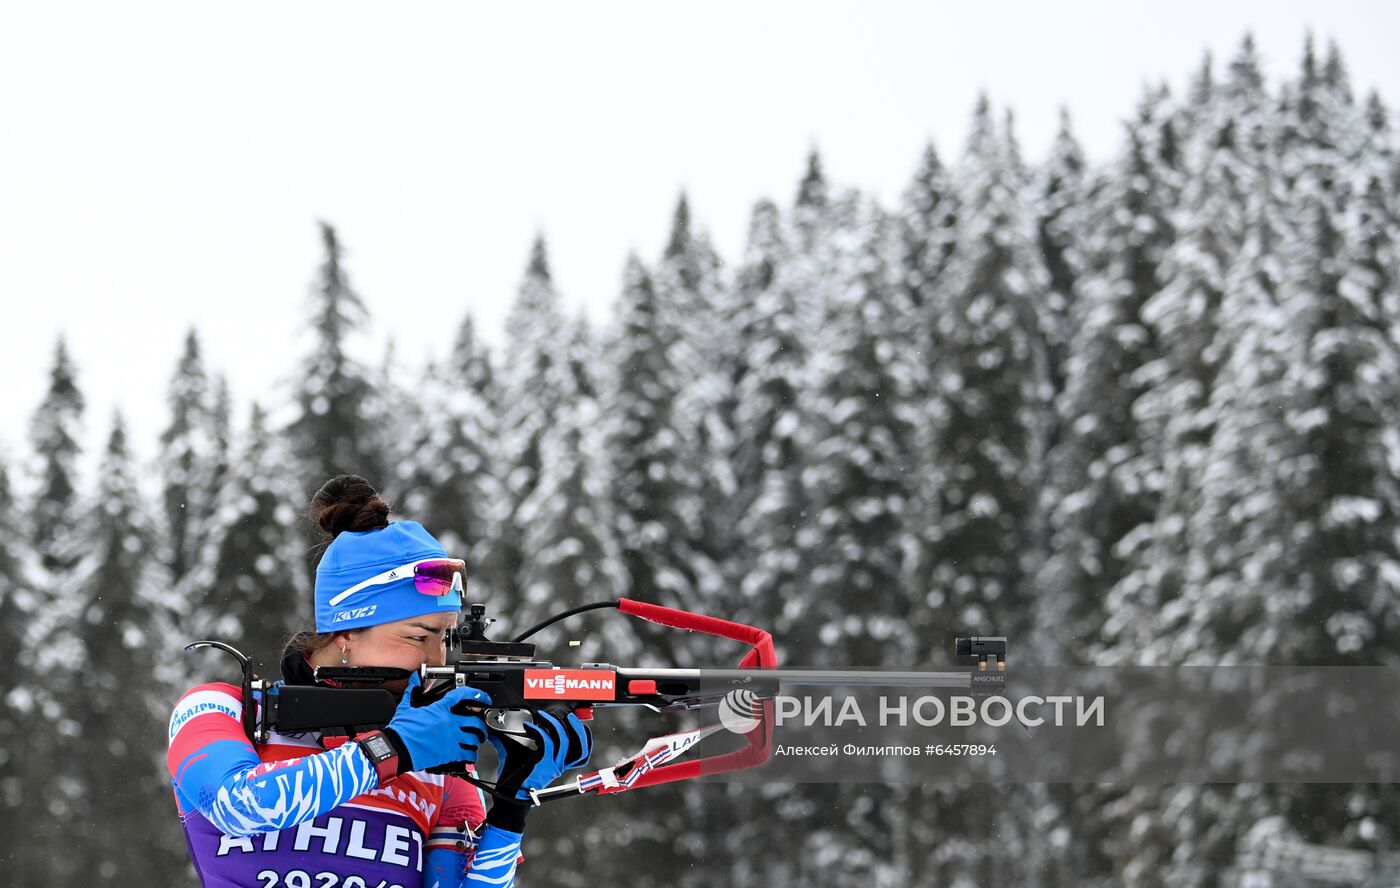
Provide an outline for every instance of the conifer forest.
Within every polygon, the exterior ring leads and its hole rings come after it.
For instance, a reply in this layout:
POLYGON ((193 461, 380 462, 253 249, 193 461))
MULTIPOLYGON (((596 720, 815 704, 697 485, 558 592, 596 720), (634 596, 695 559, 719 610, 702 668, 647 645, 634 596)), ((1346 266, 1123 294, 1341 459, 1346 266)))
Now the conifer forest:
MULTIPOLYGON (((625 595, 771 629, 782 664, 817 669, 944 669, 955 635, 1008 635, 1023 659, 1043 663, 1394 665, 1400 657, 1400 148, 1385 98, 1353 91, 1340 50, 1308 40, 1290 77, 1266 78, 1248 37, 1231 55, 1142 92, 1112 157, 1085 159, 1067 111, 1053 145, 1019 145, 1010 112, 969 95, 973 123, 965 145, 910 145, 911 179, 893 206, 829 179, 817 149, 753 208, 743 255, 721 256, 681 195, 663 253, 627 257, 611 319, 589 324, 554 286, 545 238, 534 241, 502 337, 485 336, 464 306, 446 356, 419 367, 397 357, 373 362, 345 346, 351 335, 375 336, 343 246, 356 236, 324 222, 304 320, 315 341, 287 367, 288 389, 239 403, 191 330, 164 397, 169 411, 158 441, 131 442, 122 421, 85 411, 83 356, 56 342, 48 388, 0 475, 0 882, 21 886, 185 886, 195 884, 164 761, 169 711, 186 687, 236 675, 227 657, 181 650, 197 637, 231 641, 273 678, 287 637, 312 625, 311 586, 318 536, 305 518, 311 493, 334 473, 370 478, 401 518, 419 520, 470 566, 469 600, 490 603, 500 639, 566 607, 625 595), (80 443, 99 425, 106 447, 93 455, 80 443)), ((637 885, 1224 888, 1237 885, 1241 843, 1262 827, 1311 843, 1382 852, 1400 845, 1400 786, 1389 784, 768 784, 691 783, 552 805, 532 815, 518 882, 530 888, 637 885)), ((685 633, 652 633, 628 620, 587 619, 535 639, 555 662, 733 666, 732 651, 685 633)), ((625 751, 646 726, 614 710, 597 718, 595 764, 625 751)))

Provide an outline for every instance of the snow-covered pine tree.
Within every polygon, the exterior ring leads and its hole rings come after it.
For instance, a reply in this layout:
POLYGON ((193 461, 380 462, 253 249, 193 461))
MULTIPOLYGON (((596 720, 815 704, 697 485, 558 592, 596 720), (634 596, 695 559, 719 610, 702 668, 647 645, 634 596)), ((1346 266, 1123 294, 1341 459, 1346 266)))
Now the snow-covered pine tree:
MULTIPOLYGON (((1359 146, 1344 170, 1335 171, 1349 200, 1347 210, 1337 217, 1331 179, 1304 172, 1297 179, 1287 208, 1274 212, 1281 232, 1271 263, 1273 304, 1241 334, 1236 361, 1242 378, 1257 382, 1251 398, 1223 405, 1214 448, 1232 454, 1243 477, 1229 475, 1230 463, 1209 465, 1209 530, 1222 534, 1223 544, 1203 535, 1196 548, 1210 556, 1211 584, 1199 623, 1211 631, 1223 622, 1242 638, 1238 646, 1248 658, 1290 663, 1393 663, 1400 592, 1400 484, 1393 469, 1399 449, 1400 355, 1390 334, 1396 301, 1395 207, 1384 195, 1393 149, 1371 102, 1364 118, 1369 134, 1346 138, 1359 146)), ((1394 784, 1280 784, 1264 786, 1268 807, 1234 819, 1239 832, 1261 817, 1282 814, 1298 835, 1337 846, 1387 848, 1400 836, 1400 794, 1394 784)), ((1272 711, 1267 697, 1257 701, 1248 723, 1277 726, 1294 713, 1272 711)), ((1267 753, 1277 730, 1252 739, 1250 748, 1267 753)))
MULTIPOLYGON (((719 594, 706 595, 704 611, 742 622, 771 627, 794 616, 781 613, 785 602, 801 602, 803 572, 795 535, 806 518, 800 474, 808 440, 799 402, 807 353, 790 280, 790 248, 779 209, 766 199, 754 205, 744 259, 725 297, 732 307, 719 322, 727 331, 733 352, 728 413, 732 442, 729 456, 735 491, 717 512, 734 532, 720 565, 727 582, 719 594)), ((703 836, 704 870, 708 879, 745 884, 770 877, 764 866, 767 850, 786 827, 778 823, 769 831, 730 828, 732 824, 764 819, 772 825, 783 800, 793 804, 805 788, 779 784, 705 786, 701 808, 693 814, 703 836)))
MULTIPOLYGON (((697 482, 697 466, 684 462, 693 455, 692 442, 683 440, 677 404, 687 381, 675 363, 673 313, 660 303, 653 279, 635 253, 627 259, 616 318, 619 326, 608 346, 607 378, 604 387, 612 399, 604 424, 611 501, 607 505, 615 526, 625 596, 684 609, 705 611, 700 581, 715 570, 700 547, 704 502, 697 482)), ((633 811, 627 821, 629 878, 645 881, 674 878, 704 856, 707 844, 716 839, 695 826, 704 815, 703 787, 683 786, 663 797, 638 798, 645 807, 633 811)), ((732 653, 734 649, 680 633, 645 632, 644 660, 665 665, 719 661, 717 651, 732 653)))
POLYGON ((1025 183, 1011 141, 997 132, 985 97, 979 102, 959 180, 962 190, 959 238, 931 324, 933 364, 926 420, 937 466, 922 477, 939 523, 924 534, 926 572, 914 579, 944 636, 956 630, 1010 635, 1025 617, 1031 591, 1026 587, 1044 541, 1036 538, 1039 477, 1048 441, 1050 378, 1043 296, 1047 280, 1021 194, 1025 183))
MULTIPOLYGON (((946 297, 944 274, 957 243, 959 215, 959 192, 930 142, 926 147, 911 183, 905 188, 899 219, 899 240, 898 285, 904 289, 904 303, 913 311, 905 326, 910 348, 917 357, 910 380, 910 401, 917 411, 913 428, 917 439, 913 469, 922 481, 914 486, 908 510, 910 527, 930 529, 938 524, 935 478, 940 464, 932 442, 931 416, 924 407, 934 396, 932 381, 935 377, 932 321, 941 313, 941 303, 946 297)), ((925 584, 929 569, 930 547, 922 542, 908 560, 907 588, 914 591, 925 584)))
POLYGON ((1070 319, 1086 264, 1085 244, 1090 232, 1084 216, 1090 204, 1091 183, 1082 151, 1072 132, 1068 110, 1061 108, 1060 125, 1048 159, 1036 173, 1032 194, 1036 215, 1037 242, 1049 278, 1049 289, 1045 297, 1045 306, 1048 313, 1047 328, 1051 335, 1049 344, 1052 386, 1057 397, 1064 388, 1065 369, 1069 353, 1070 319))
POLYGON ((1290 193, 1302 184, 1303 177, 1311 177, 1314 184, 1306 187, 1320 188, 1332 204, 1333 212, 1340 212, 1348 200, 1350 179, 1342 175, 1348 161, 1355 161, 1357 153, 1365 143, 1365 126, 1353 106, 1350 89, 1339 54, 1334 52, 1332 62, 1320 65, 1316 57, 1312 35, 1307 34, 1297 79, 1284 86, 1276 142, 1277 162, 1285 189, 1290 193))
POLYGON ((824 216, 829 207, 830 200, 829 189, 819 153, 815 147, 809 151, 805 172, 799 183, 794 205, 793 222, 796 249, 801 252, 813 252, 821 239, 825 221, 824 216))
MULTIPOLYGON (((37 491, 30 508, 30 543, 37 554, 41 570, 60 576, 73 567, 79 556, 77 549, 80 544, 73 532, 77 523, 79 494, 78 461, 81 452, 83 397, 77 386, 76 370, 68 354, 66 343, 61 337, 57 343, 47 393, 31 421, 30 439, 34 455, 37 491)), ((45 582, 45 587, 56 590, 58 585, 45 582)))
POLYGON ((169 547, 168 564, 172 581, 178 582, 189 570, 200 548, 200 541, 191 526, 193 517, 201 514, 205 505, 203 491, 195 491, 205 474, 201 471, 203 436, 206 416, 210 408, 208 382, 202 362, 197 334, 192 328, 186 335, 185 348, 170 382, 167 393, 170 421, 160 438, 159 465, 163 483, 163 510, 169 547))
MULTIPOLYGON (((504 621, 514 633, 560 610, 621 595, 625 583, 612 515, 606 433, 596 374, 602 362, 586 321, 581 315, 569 321, 567 345, 551 364, 552 387, 561 396, 554 417, 539 438, 540 470, 534 488, 516 510, 526 558, 518 576, 522 597, 514 600, 504 621)), ((660 822, 679 840, 695 822, 677 815, 675 795, 653 796, 642 793, 624 805, 606 806, 581 827, 579 821, 542 821, 536 838, 555 853, 569 855, 581 844, 593 850, 602 867, 593 877, 623 881, 636 876, 628 862, 641 844, 632 842, 635 832, 649 833, 660 822)), ((608 612, 574 619, 530 638, 545 653, 559 662, 636 662, 642 653, 631 621, 608 612), (582 639, 579 647, 565 647, 565 640, 582 639)), ((623 741, 627 749, 607 748, 615 735, 636 739, 658 729, 654 715, 613 710, 607 728, 618 732, 610 736, 600 725, 595 762, 634 751, 636 740, 623 741)), ((676 862, 669 848, 663 848, 657 871, 676 862)), ((554 884, 577 885, 568 874, 559 874, 554 884)))
MULTIPOLYGON (((933 542, 940 532, 940 473, 950 468, 936 442, 936 413, 929 408, 941 396, 935 326, 948 310, 947 301, 956 295, 947 272, 955 263, 966 211, 961 202, 966 196, 929 144, 910 185, 905 190, 901 208, 897 282, 905 295, 900 310, 905 316, 885 344, 905 357, 904 379, 914 439, 905 522, 910 538, 902 583, 909 619, 906 631, 923 638, 947 639, 950 626, 946 610, 930 606, 933 542)), ((875 806, 898 811, 889 823, 887 852, 877 878, 898 885, 923 877, 950 884, 975 872, 983 874, 989 865, 982 829, 961 815, 970 801, 959 787, 901 785, 875 806)), ((1019 828, 1009 817, 1001 820, 1002 836, 1009 839, 1019 828)), ((904 663, 927 661, 929 649, 921 653, 907 652, 900 660, 904 663)), ((1017 864, 1023 867, 1028 858, 1019 855, 1017 864)), ((886 668, 905 668, 890 660, 886 668)), ((1031 192, 1022 192, 1016 198, 1024 201, 1031 192)), ((1019 804, 1007 800, 1008 810, 1019 804)))
MULTIPOLYGON (((292 418, 283 431, 296 464, 303 493, 297 500, 304 504, 324 480, 341 473, 355 473, 382 485, 387 477, 387 464, 381 450, 383 431, 376 427, 375 392, 370 374, 350 352, 355 337, 368 317, 360 295, 352 288, 343 260, 343 247, 336 231, 329 223, 321 222, 319 228, 325 256, 310 294, 310 347, 294 383, 292 418)), ((321 535, 307 521, 297 525, 308 557, 305 569, 310 582, 321 535)))
MULTIPOLYGON (((816 352, 809 382, 810 456, 801 464, 801 497, 808 507, 795 532, 803 577, 789 595, 778 635, 797 661, 821 662, 824 668, 876 668, 911 662, 926 649, 927 613, 905 587, 905 558, 913 548, 907 510, 913 494, 914 428, 908 407, 920 358, 906 335, 914 312, 898 279, 898 233, 895 220, 872 202, 862 207, 859 230, 851 233, 863 244, 857 264, 845 269, 844 300, 832 305, 827 319, 829 351, 816 352)), ((833 885, 862 885, 888 878, 895 836, 902 814, 894 787, 804 787, 802 794, 824 812, 842 812, 839 820, 825 815, 792 836, 803 862, 797 878, 833 885), (846 858, 839 870, 827 861, 838 846, 846 858)))
POLYGON ((734 433, 725 409, 732 392, 733 368, 737 361, 732 314, 724 300, 719 258, 705 233, 695 225, 685 193, 677 201, 668 242, 653 274, 658 309, 659 335, 667 339, 678 384, 673 411, 675 428, 687 453, 681 455, 674 470, 690 474, 682 482, 693 490, 700 504, 693 549, 705 554, 704 562, 696 565, 697 591, 704 601, 720 595, 725 583, 717 565, 734 547, 734 524, 726 522, 725 506, 735 494, 731 455, 734 433))
MULTIPOLYGON (((842 219, 849 220, 851 200, 841 194, 832 195, 832 187, 827 181, 820 156, 815 148, 809 154, 805 172, 799 183, 797 194, 789 215, 789 232, 786 239, 791 252, 785 273, 795 299, 802 337, 811 348, 820 339, 828 306, 835 297, 833 290, 841 276, 843 250, 840 241, 842 219)), ((848 244, 845 255, 852 251, 848 244)))
MULTIPOLYGON (((194 588, 200 590, 200 597, 190 602, 190 613, 183 621, 192 635, 228 641, 254 660, 259 675, 276 678, 283 643, 295 632, 312 626, 311 594, 306 571, 307 553, 299 512, 306 496, 284 439, 271 430, 265 412, 256 402, 251 405, 248 427, 241 433, 229 473, 214 500, 213 525, 199 560, 194 588)), ((227 660, 221 659, 200 664, 226 668, 227 660)))
POLYGON ((310 351, 304 360, 295 387, 295 414, 287 430, 293 454, 300 463, 303 487, 309 492, 332 475, 351 472, 382 483, 386 467, 377 446, 382 437, 367 425, 366 408, 374 394, 368 373, 350 353, 351 340, 366 320, 367 313, 359 294, 352 288, 343 261, 343 248, 334 227, 322 221, 320 231, 325 257, 312 290, 310 328, 313 339, 310 351))
MULTIPOLYGON (((1177 239, 1163 261, 1163 288, 1143 309, 1157 340, 1163 343, 1162 358, 1143 372, 1154 380, 1135 405, 1135 415, 1143 424, 1146 436, 1159 443, 1163 495, 1153 522, 1130 557, 1134 565, 1110 595, 1109 634, 1142 659, 1167 658, 1202 650, 1187 628, 1205 578, 1193 551, 1202 499, 1209 492, 1202 482, 1215 425, 1229 410, 1209 407, 1220 370, 1243 327, 1237 327, 1235 335, 1221 331, 1227 272, 1243 244, 1246 202, 1254 197, 1263 216, 1279 210, 1271 191, 1296 179, 1298 175, 1276 177, 1270 152, 1259 150, 1268 138, 1262 82, 1252 42, 1246 39, 1230 68, 1229 81, 1215 93, 1214 106, 1203 113, 1207 131, 1190 147, 1188 184, 1183 192, 1177 239)), ((1258 283, 1262 278, 1250 270, 1238 275, 1239 281, 1258 283)), ((1265 231, 1270 223, 1262 216, 1255 230, 1265 231)))
POLYGON ((1071 316, 1072 344, 1065 368, 1066 388, 1057 402, 1061 434, 1050 456, 1053 506, 1051 555, 1041 575, 1037 625, 1054 638, 1042 638, 1041 646, 1057 660, 1073 662, 1088 654, 1083 645, 1096 637, 1103 618, 1102 597, 1120 578, 1124 567, 1114 547, 1133 530, 1150 522, 1155 513, 1157 492, 1152 488, 1148 455, 1153 449, 1144 441, 1131 408, 1145 385, 1138 371, 1158 355, 1151 329, 1142 318, 1142 306, 1161 288, 1161 261, 1174 235, 1163 179, 1171 173, 1155 162, 1154 132, 1140 119, 1127 128, 1127 149, 1109 172, 1091 217, 1094 221, 1087 246, 1091 264, 1071 316))
MULTIPOLYGON (((1396 605, 1400 600, 1400 485, 1394 469, 1400 449, 1400 357, 1388 329, 1393 320, 1382 314, 1388 294, 1366 286, 1365 262, 1375 245, 1370 232, 1337 216, 1325 183, 1304 175, 1291 200, 1294 239, 1285 246, 1280 305, 1302 340, 1298 357, 1289 367, 1286 403, 1292 405, 1291 428, 1300 438, 1293 462, 1277 464, 1289 522, 1278 539, 1288 541, 1281 566, 1297 591, 1296 625, 1274 648, 1291 662, 1374 662, 1400 642, 1396 605)), ((1351 221, 1364 224, 1365 211, 1351 214, 1351 221)))
POLYGON ((233 427, 233 415, 234 403, 227 375, 222 372, 215 372, 212 378, 212 389, 213 412, 211 421, 214 449, 214 457, 212 463, 210 484, 216 488, 222 485, 224 479, 231 466, 234 434, 233 427))
MULTIPOLYGON (((612 461, 613 503, 628 596, 680 608, 696 607, 704 554, 696 550, 703 504, 695 482, 695 467, 682 464, 689 451, 677 425, 676 402, 684 382, 675 364, 662 309, 651 276, 635 254, 627 262, 617 318, 621 327, 612 346, 611 388, 616 399, 609 416, 607 446, 612 461)), ((661 639, 664 648, 675 654, 676 638, 661 639)))
POLYGON ((1331 106, 1338 108, 1351 105, 1354 99, 1350 84, 1346 66, 1339 47, 1334 39, 1329 39, 1327 53, 1322 70, 1322 79, 1331 94, 1331 106))
POLYGON ((1379 94, 1373 91, 1368 96, 1363 113, 1365 139, 1363 153, 1363 169, 1368 177, 1372 175, 1383 184, 1382 192, 1392 195, 1400 195, 1400 150, 1397 146, 1391 120, 1391 113, 1379 94))
POLYGON ((27 553, 21 542, 24 536, 17 511, 18 505, 11 486, 8 466, 0 461, 0 675, 5 676, 5 690, 0 695, 0 834, 9 837, 0 859, 7 871, 14 873, 31 871, 35 861, 28 859, 29 829, 34 819, 35 799, 25 794, 26 756, 32 742, 36 714, 31 688, 38 683, 38 676, 30 670, 25 643, 26 631, 34 617, 35 597, 26 563, 27 553))
POLYGON ((1256 177, 1269 174, 1259 153, 1263 140, 1261 77, 1252 42, 1247 38, 1231 65, 1229 80, 1212 91, 1210 103, 1196 110, 1199 136, 1186 147, 1187 172, 1176 225, 1176 236, 1162 263, 1163 288, 1144 305, 1144 317, 1152 324, 1164 351, 1164 368, 1174 377, 1165 385, 1148 393, 1141 404, 1141 410, 1161 420, 1163 433, 1171 440, 1198 442, 1209 438, 1209 429, 1190 426, 1203 421, 1201 413, 1223 355, 1214 347, 1227 267, 1243 241, 1245 207, 1256 177))
MULTIPOLYGON (((1037 255, 1029 185, 1009 129, 998 133, 985 98, 979 104, 965 157, 957 174, 955 241, 951 256, 923 304, 924 390, 928 393, 915 417, 920 464, 910 527, 916 534, 907 563, 908 609, 923 638, 947 638, 964 630, 1017 632, 1010 619, 1034 599, 1025 582, 1045 543, 1035 529, 1038 490, 1050 428, 1050 334, 1045 293, 1049 282, 1037 255)), ((895 882, 915 873, 942 884, 969 878, 1014 878, 1024 861, 1010 862, 996 852, 998 840, 977 818, 966 816, 970 800, 960 788, 914 786, 897 801, 903 811, 893 836, 895 882)), ((1020 819, 1007 817, 999 827, 1002 837, 1021 834, 1020 819)))
POLYGON ((940 279, 955 246, 958 211, 956 190, 931 141, 926 145, 913 179, 904 192, 900 215, 901 267, 901 281, 907 292, 906 300, 917 309, 924 310, 934 301, 940 279))
POLYGON ((500 596, 515 586, 497 542, 498 518, 505 506, 501 467, 506 461, 498 446, 498 413, 500 398, 488 351, 477 338, 472 317, 464 317, 449 355, 443 361, 430 363, 424 373, 418 401, 421 417, 399 470, 403 485, 394 505, 400 513, 428 526, 450 552, 468 561, 470 600, 502 600, 500 596))
POLYGON ((414 435, 428 419, 424 411, 424 392, 413 387, 414 380, 400 358, 397 344, 391 336, 385 344, 383 356, 370 375, 370 393, 364 406, 364 417, 367 430, 374 436, 373 447, 385 468, 385 476, 377 481, 377 488, 393 508, 400 502, 406 485, 405 471, 411 457, 414 435))
MULTIPOLYGON (((557 611, 587 603, 614 598, 622 593, 623 582, 619 548, 613 533, 605 435, 606 426, 594 376, 598 356, 585 318, 573 319, 565 352, 553 366, 560 403, 553 421, 540 437, 541 469, 535 489, 520 505, 516 516, 524 533, 524 548, 529 554, 520 576, 523 597, 512 610, 512 625, 524 628, 557 611)), ((587 633, 575 654, 587 663, 636 655, 634 639, 621 630, 625 622, 609 619, 599 632, 587 633)))
POLYGON ((172 585, 183 598, 204 594, 189 587, 189 579, 197 570, 210 533, 216 497, 228 467, 228 395, 226 383, 210 379, 206 373, 196 332, 191 328, 186 337, 185 348, 166 392, 171 420, 161 435, 156 468, 161 481, 160 542, 172 585))
MULTIPOLYGON (((1232 71, 1232 82, 1254 86, 1229 90, 1218 120, 1234 121, 1240 151, 1265 143, 1271 150, 1247 157, 1255 180, 1249 237, 1233 258, 1210 357, 1219 366, 1202 421, 1204 443, 1194 449, 1168 437, 1167 491, 1157 529, 1173 531, 1174 548, 1155 542, 1156 588, 1172 589, 1164 602, 1137 601, 1137 615, 1162 617, 1137 628, 1150 642, 1149 655, 1163 661, 1239 659, 1286 663, 1355 662, 1393 646, 1393 607, 1376 599, 1394 599, 1394 584, 1379 579, 1395 553, 1395 478, 1377 463, 1394 464, 1389 405, 1396 402, 1398 364, 1370 291, 1343 283, 1365 237, 1353 238, 1343 209, 1360 203, 1348 167, 1359 167, 1356 147, 1366 141, 1355 133, 1338 60, 1331 81, 1318 71, 1308 46, 1299 83, 1287 90, 1278 140, 1272 139, 1274 123, 1261 116, 1257 69, 1248 43, 1232 71), (1193 468, 1184 468, 1183 452, 1201 457, 1193 468)), ((1154 793, 1136 792, 1116 806, 1125 831, 1122 875, 1134 880, 1146 873, 1159 885, 1208 885, 1228 861, 1241 831, 1260 817, 1281 813, 1311 841, 1356 842, 1368 817, 1370 831, 1394 835, 1396 824, 1378 787, 1240 785, 1234 788, 1173 788, 1154 793), (1143 841, 1141 825, 1168 808, 1181 814, 1154 824, 1152 841, 1143 841)), ((1245 723, 1279 724, 1265 694, 1245 723)), ((1221 747, 1268 752, 1258 738, 1221 747)))
POLYGON ((506 320, 507 345, 502 356, 500 379, 500 450, 504 495, 500 514, 495 519, 504 575, 510 579, 507 601, 521 602, 520 576, 532 554, 523 549, 525 530, 515 517, 521 503, 535 491, 542 468, 541 441, 545 430, 553 423, 562 397, 557 387, 559 377, 554 367, 565 347, 565 325, 559 299, 550 274, 544 238, 539 235, 532 246, 525 275, 506 320))
MULTIPOLYGON (((1278 637, 1273 605, 1274 581, 1257 570, 1281 545, 1268 528, 1278 505, 1275 461, 1287 461, 1289 435, 1282 408, 1281 382, 1297 346, 1278 302, 1277 224, 1281 216, 1267 176, 1259 175, 1250 198, 1244 242, 1224 272, 1224 297, 1217 321, 1219 369, 1208 407, 1211 435, 1198 460, 1201 475, 1189 496, 1198 505, 1176 535, 1188 555, 1171 572, 1180 582, 1180 593, 1166 600, 1158 614, 1135 608, 1129 613, 1114 612, 1113 620, 1132 620, 1143 632, 1113 634, 1145 649, 1144 657, 1159 662, 1263 661, 1269 658, 1267 637, 1278 637)), ((1136 786, 1105 808, 1117 837, 1110 841, 1122 877, 1152 885, 1212 885, 1216 874, 1232 859, 1240 826, 1269 811, 1267 787, 1239 786, 1136 786), (1164 817, 1167 810, 1183 812, 1179 817, 1164 817)), ((1214 733, 1215 756, 1235 754, 1259 755, 1270 738, 1227 737, 1214 733)), ((1164 742, 1179 742, 1198 735, 1198 728, 1181 723, 1164 742)), ((1187 485, 1173 479, 1164 506, 1169 506, 1187 485)), ((1253 719, 1242 719, 1238 730, 1250 734, 1253 719)))
POLYGON ((158 665, 176 656, 175 611, 168 571, 159 555, 155 528, 143 501, 127 446, 124 423, 115 416, 89 510, 94 519, 88 550, 73 571, 71 589, 79 591, 80 614, 75 629, 83 654, 79 666, 80 691, 74 695, 72 716, 82 725, 76 736, 63 736, 57 744, 63 771, 74 777, 83 790, 79 818, 102 827, 89 830, 83 841, 66 849, 83 885, 172 884, 187 872, 182 846, 172 828, 155 838, 145 833, 139 840, 123 824, 171 823, 172 807, 164 765, 164 735, 162 728, 175 690, 160 680, 158 665))
POLYGON ((1252 175, 1237 149, 1237 120, 1225 120, 1199 148, 1183 199, 1177 236, 1162 262, 1163 288, 1143 306, 1143 318, 1151 325, 1153 340, 1161 344, 1162 356, 1144 371, 1154 379, 1134 405, 1135 416, 1162 449, 1163 497, 1153 521, 1145 554, 1134 559, 1134 569, 1109 596, 1113 637, 1127 642, 1141 656, 1149 656, 1176 634, 1169 620, 1186 615, 1186 603, 1167 604, 1189 593, 1184 573, 1190 557, 1188 536, 1202 493, 1200 475, 1217 415, 1207 408, 1224 358, 1219 327, 1229 265, 1243 243, 1245 199, 1252 175))
POLYGON ((64 883, 76 874, 63 827, 76 813, 84 789, 76 777, 68 774, 61 748, 79 733, 82 715, 79 688, 82 649, 75 630, 81 599, 72 593, 73 572, 87 547, 79 470, 84 402, 64 340, 59 338, 47 392, 31 421, 30 440, 33 456, 30 486, 34 493, 28 505, 28 545, 34 556, 32 619, 26 628, 25 649, 32 671, 44 679, 31 685, 33 708, 26 735, 29 743, 23 751, 22 798, 47 800, 46 812, 34 820, 17 876, 29 884, 64 883))
POLYGON ((897 346, 912 312, 897 281, 892 255, 894 224, 879 207, 866 206, 862 221, 864 250, 860 266, 850 270, 849 298, 828 318, 835 350, 821 355, 810 381, 814 441, 802 474, 808 516, 796 534, 807 572, 800 596, 805 606, 789 637, 808 651, 824 650, 827 668, 852 668, 869 663, 869 652, 900 646, 900 639, 919 634, 904 594, 902 564, 912 541, 906 538, 906 508, 910 500, 914 442, 908 402, 917 354, 897 346))
MULTIPOLYGON (((1172 237, 1157 269, 1162 285, 1140 308, 1155 353, 1133 376, 1131 420, 1137 439, 1112 481, 1132 497, 1119 500, 1137 507, 1152 504, 1152 518, 1103 548, 1119 577, 1104 600, 1106 657, 1153 663, 1169 662, 1187 635, 1178 631, 1193 594, 1187 575, 1193 522, 1203 494, 1198 480, 1215 428, 1209 403, 1228 350, 1222 306, 1230 290, 1231 266, 1245 238, 1246 197, 1265 186, 1254 136, 1260 102, 1248 40, 1224 84, 1214 84, 1200 107, 1189 112, 1198 136, 1182 145, 1168 127, 1184 115, 1168 115, 1156 138, 1171 134, 1171 152, 1156 152, 1154 169, 1164 184, 1163 195, 1178 202, 1171 221, 1172 237), (1187 165, 1184 179, 1177 173, 1181 162, 1187 165)), ((1125 790, 1095 789, 1109 836, 1099 840, 1112 849, 1116 877, 1149 886, 1207 885, 1233 854, 1232 822, 1258 792, 1250 788, 1134 786, 1125 790), (1163 810, 1190 811, 1189 816, 1165 817, 1163 810)), ((1221 654, 1207 646, 1199 653, 1221 654)))
POLYGON ((741 600, 735 605, 751 618, 789 622, 797 618, 804 570, 796 536, 807 515, 801 476, 810 445, 809 425, 801 401, 808 348, 801 331, 797 296, 791 288, 788 248, 778 207, 764 200, 754 207, 744 262, 735 280, 740 299, 747 307, 739 338, 744 344, 743 370, 736 383, 734 467, 736 479, 735 507, 738 544, 730 559, 741 600), (791 613, 780 613, 779 602, 792 606, 791 613))
POLYGON ((1381 318, 1386 319, 1392 342, 1400 348, 1400 199, 1400 155, 1397 151, 1388 111, 1377 94, 1370 93, 1365 106, 1365 140, 1362 154, 1354 168, 1356 200, 1347 221, 1351 247, 1344 286, 1363 295, 1355 297, 1376 306, 1381 318))

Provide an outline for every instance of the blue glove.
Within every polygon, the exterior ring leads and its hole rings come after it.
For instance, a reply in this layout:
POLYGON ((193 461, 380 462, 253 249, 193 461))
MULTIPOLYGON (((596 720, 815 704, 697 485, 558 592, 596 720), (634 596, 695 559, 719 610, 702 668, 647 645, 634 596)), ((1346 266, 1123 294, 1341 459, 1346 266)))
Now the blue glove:
POLYGON ((527 790, 545 788, 567 770, 582 767, 587 763, 592 751, 591 730, 571 711, 555 707, 535 714, 534 721, 523 724, 523 736, 535 742, 533 749, 516 737, 493 731, 488 738, 499 754, 500 766, 497 781, 497 790, 524 801, 531 799, 527 790))
POLYGON ((488 694, 476 688, 455 687, 427 692, 423 691, 419 673, 413 672, 393 717, 382 732, 400 749, 400 773, 426 770, 433 767, 460 762, 476 762, 479 743, 486 738, 487 728, 481 716, 491 701, 488 694))

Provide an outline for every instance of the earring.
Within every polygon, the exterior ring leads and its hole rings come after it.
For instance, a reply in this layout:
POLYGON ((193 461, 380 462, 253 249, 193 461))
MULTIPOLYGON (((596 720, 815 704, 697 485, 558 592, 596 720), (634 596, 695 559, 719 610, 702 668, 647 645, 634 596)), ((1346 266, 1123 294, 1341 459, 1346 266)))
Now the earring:
POLYGON ((341 660, 341 666, 349 666, 348 653, 348 649, 341 648, 341 660))

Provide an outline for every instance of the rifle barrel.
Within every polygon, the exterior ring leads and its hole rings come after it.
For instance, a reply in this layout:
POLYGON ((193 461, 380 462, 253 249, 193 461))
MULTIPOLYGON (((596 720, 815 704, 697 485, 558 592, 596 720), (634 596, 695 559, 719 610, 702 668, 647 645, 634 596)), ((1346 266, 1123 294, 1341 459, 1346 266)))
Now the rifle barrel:
POLYGON ((751 681, 757 683, 770 683, 776 680, 781 685, 804 686, 853 686, 942 688, 965 689, 970 687, 971 680, 969 671, 929 672, 858 671, 774 669, 694 669, 672 668, 640 669, 623 668, 617 670, 620 679, 672 677, 678 679, 740 684, 751 681))

